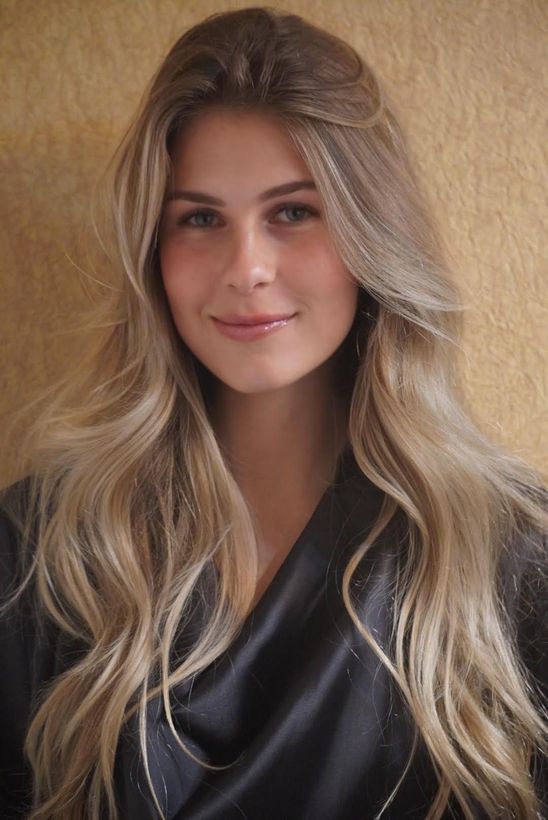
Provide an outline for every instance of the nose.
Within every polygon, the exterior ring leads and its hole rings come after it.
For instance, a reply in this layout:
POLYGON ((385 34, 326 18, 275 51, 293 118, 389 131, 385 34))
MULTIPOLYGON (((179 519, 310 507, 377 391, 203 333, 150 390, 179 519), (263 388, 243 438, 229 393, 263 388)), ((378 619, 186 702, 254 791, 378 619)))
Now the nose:
POLYGON ((225 285, 243 294, 249 293, 255 288, 267 285, 275 279, 277 262, 275 250, 270 239, 257 227, 247 227, 234 232, 227 250, 223 273, 223 281, 225 285))

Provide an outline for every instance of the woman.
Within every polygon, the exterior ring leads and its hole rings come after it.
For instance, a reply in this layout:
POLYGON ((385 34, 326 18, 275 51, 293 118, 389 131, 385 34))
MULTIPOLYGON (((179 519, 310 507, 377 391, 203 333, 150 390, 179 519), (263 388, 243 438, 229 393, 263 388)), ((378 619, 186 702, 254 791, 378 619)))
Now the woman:
POLYGON ((5 815, 37 818, 223 818, 345 820, 368 818, 536 818, 546 811, 547 669, 545 491, 533 470, 485 440, 461 409, 455 360, 460 322, 458 298, 411 171, 400 131, 369 68, 348 45, 296 17, 256 8, 216 15, 186 32, 164 60, 116 157, 110 193, 110 253, 121 284, 105 309, 103 341, 46 407, 32 434, 32 474, 5 492, 1 543, 6 606, 2 621, 5 815))

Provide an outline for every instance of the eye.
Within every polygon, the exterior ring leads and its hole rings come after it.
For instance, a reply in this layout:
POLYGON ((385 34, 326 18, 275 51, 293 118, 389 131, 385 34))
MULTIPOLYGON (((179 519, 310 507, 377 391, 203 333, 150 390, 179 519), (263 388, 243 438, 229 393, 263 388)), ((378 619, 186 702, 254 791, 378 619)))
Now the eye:
POLYGON ((217 216, 214 212, 206 209, 198 209, 182 217, 177 221, 177 225, 186 225, 197 228, 205 228, 216 227, 212 222, 217 216))
POLYGON ((289 224, 294 224, 307 221, 309 217, 318 215, 317 211, 305 205, 295 204, 289 204, 283 206, 276 211, 276 215, 283 213, 285 213, 291 216, 288 220, 278 220, 289 224))
MULTIPOLYGON (((318 215, 318 211, 308 206, 295 203, 291 203, 280 207, 273 213, 275 217, 285 214, 287 218, 283 219, 276 218, 275 221, 287 225, 298 224, 308 220, 311 217, 318 215)), ((177 225, 180 226, 201 229, 210 229, 218 226, 217 220, 218 216, 215 212, 208 209, 197 209, 181 217, 177 221, 177 225)))

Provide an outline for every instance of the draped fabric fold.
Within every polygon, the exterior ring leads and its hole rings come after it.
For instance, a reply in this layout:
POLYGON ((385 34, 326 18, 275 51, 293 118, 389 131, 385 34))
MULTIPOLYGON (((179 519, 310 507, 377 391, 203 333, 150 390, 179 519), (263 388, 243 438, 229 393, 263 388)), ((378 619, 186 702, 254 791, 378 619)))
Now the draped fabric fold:
MULTIPOLYGON (((308 523, 230 648, 209 669, 172 691, 172 711, 180 739, 201 759, 225 769, 212 771, 198 765, 176 744, 158 702, 150 705, 149 764, 156 793, 169 820, 286 820, 365 820, 378 812, 403 772, 412 743, 412 725, 382 663, 359 634, 345 610, 340 591, 345 562, 370 530, 382 502, 382 493, 362 476, 349 451, 342 458, 334 485, 326 491, 308 523)), ((381 643, 387 639, 398 540, 387 535, 379 540, 362 561, 358 597, 361 618, 381 643)), ((423 818, 435 785, 431 772, 420 754, 395 804, 385 817, 423 818)), ((136 783, 143 783, 136 743, 130 748, 127 743, 119 749, 120 801, 128 817, 154 817, 136 783)))

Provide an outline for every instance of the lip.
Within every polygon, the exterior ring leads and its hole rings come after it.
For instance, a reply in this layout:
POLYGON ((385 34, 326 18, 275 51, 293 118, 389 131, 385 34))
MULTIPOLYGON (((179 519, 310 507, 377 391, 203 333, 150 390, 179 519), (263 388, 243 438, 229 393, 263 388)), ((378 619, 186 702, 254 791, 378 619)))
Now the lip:
POLYGON ((224 335, 232 339, 242 341, 251 341, 262 338, 284 328, 294 317, 296 314, 273 315, 261 314, 251 316, 227 315, 220 317, 211 317, 216 328, 224 335))
POLYGON ((229 314, 227 315, 219 316, 214 317, 216 320, 228 325, 251 325, 266 324, 279 321, 287 320, 295 314, 263 314, 245 315, 229 314))

